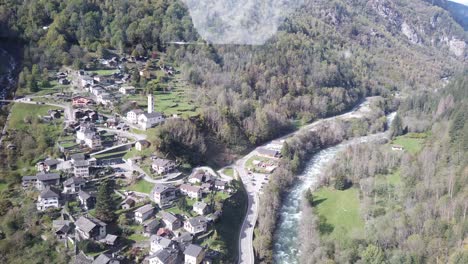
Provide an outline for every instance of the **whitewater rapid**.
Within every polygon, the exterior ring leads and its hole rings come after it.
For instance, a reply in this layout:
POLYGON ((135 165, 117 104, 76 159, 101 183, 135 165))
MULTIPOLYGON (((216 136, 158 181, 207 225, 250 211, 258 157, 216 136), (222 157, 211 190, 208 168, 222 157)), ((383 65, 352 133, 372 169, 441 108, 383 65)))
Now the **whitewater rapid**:
MULTIPOLYGON (((338 153, 343 150, 348 146, 361 143, 370 142, 381 139, 389 138, 389 132, 384 132, 356 138, 349 140, 337 145, 324 149, 313 155, 307 164, 302 174, 298 176, 296 181, 291 188, 284 200, 281 208, 277 227, 274 238, 274 262, 278 264, 291 264, 298 263, 299 249, 298 240, 298 229, 301 217, 301 202, 304 192, 309 188, 314 186, 318 183, 319 177, 323 170, 336 155, 338 153)), ((387 115, 387 127, 389 127, 395 116, 396 112, 387 115)))

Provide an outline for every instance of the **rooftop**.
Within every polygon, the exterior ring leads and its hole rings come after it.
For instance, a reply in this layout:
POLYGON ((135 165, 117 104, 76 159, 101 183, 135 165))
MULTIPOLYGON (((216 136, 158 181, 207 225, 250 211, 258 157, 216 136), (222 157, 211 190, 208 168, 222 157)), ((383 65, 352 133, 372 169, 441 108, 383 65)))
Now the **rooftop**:
POLYGON ((83 231, 88 233, 98 226, 105 226, 107 225, 103 222, 95 218, 81 216, 75 223, 76 227, 83 231))
POLYGON ((154 207, 150 204, 146 204, 148 205, 145 205, 139 208, 134 211, 136 213, 146 214, 146 213, 154 210, 154 207))
POLYGON ((179 219, 174 215, 168 212, 162 212, 162 219, 171 223, 173 223, 179 219))
POLYGON ((196 217, 195 217, 188 219, 188 223, 189 222, 191 226, 197 226, 201 224, 207 223, 207 219, 203 216, 198 216, 196 217))
POLYGON ((194 257, 198 257, 203 250, 203 248, 199 246, 194 244, 190 244, 186 249, 185 248, 184 255, 186 255, 194 257))
POLYGON ((176 189, 171 185, 159 184, 155 184, 154 189, 153 187, 152 193, 160 193, 158 194, 163 193, 167 191, 174 190, 176 189))
POLYGON ((60 175, 56 173, 39 173, 41 174, 37 174, 36 176, 39 181, 44 181, 55 180, 60 179, 60 175))
POLYGON ((44 199, 51 198, 55 198, 59 197, 59 192, 53 189, 48 186, 40 193, 40 197, 44 199))

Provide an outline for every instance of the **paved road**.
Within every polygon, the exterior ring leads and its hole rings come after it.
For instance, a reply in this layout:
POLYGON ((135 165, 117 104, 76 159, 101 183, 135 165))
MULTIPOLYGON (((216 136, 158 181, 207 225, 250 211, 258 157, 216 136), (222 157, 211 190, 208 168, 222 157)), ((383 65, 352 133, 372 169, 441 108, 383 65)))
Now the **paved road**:
MULTIPOLYGON (((248 206, 247 213, 244 219, 239 236, 239 258, 238 263, 243 264, 254 264, 255 259, 252 242, 253 240, 253 233, 258 214, 259 196, 261 193, 264 185, 268 183, 268 175, 255 173, 250 175, 246 167, 246 163, 249 158, 258 154, 257 148, 245 156, 235 162, 232 166, 237 172, 242 181, 248 196, 248 206)), ((303 127, 298 130, 266 143, 262 147, 270 145, 274 141, 281 141, 302 132, 312 130, 324 122, 339 119, 359 118, 371 112, 370 103, 373 98, 369 97, 361 103, 348 112, 340 115, 319 120, 303 127)))

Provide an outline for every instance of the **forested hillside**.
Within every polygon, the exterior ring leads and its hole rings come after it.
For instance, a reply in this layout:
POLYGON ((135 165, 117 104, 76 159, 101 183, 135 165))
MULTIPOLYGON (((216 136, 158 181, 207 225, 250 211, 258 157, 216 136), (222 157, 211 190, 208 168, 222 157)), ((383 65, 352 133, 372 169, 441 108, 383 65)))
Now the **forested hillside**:
MULTIPOLYGON (((397 114, 402 117, 401 129, 394 127, 394 142, 402 142, 404 151, 392 149, 390 145, 364 144, 350 147, 340 154, 328 168, 322 178, 322 188, 308 196, 304 206, 304 216, 301 226, 301 263, 321 263, 332 260, 339 263, 467 263, 468 253, 466 249, 468 197, 468 155, 467 90, 468 80, 465 75, 452 83, 441 92, 436 94, 422 93, 403 102, 397 114), (359 191, 358 206, 364 229, 339 227, 328 215, 320 214, 327 199, 320 198, 324 192, 333 192, 335 196, 351 192, 350 189, 359 191), (423 120, 416 126, 412 125, 414 119, 423 120)), ((334 210, 348 210, 348 206, 334 210)))
POLYGON ((182 73, 199 95, 196 102, 203 109, 200 127, 205 128, 221 142, 238 150, 264 141, 293 128, 292 120, 302 123, 340 112, 354 105, 360 98, 372 94, 386 94, 395 90, 429 88, 444 78, 460 70, 465 57, 465 32, 443 9, 422 1, 339 0, 333 1, 318 0, 310 2, 288 16, 275 36, 262 46, 211 45, 198 45, 178 46, 168 43, 174 41, 202 41, 192 25, 190 17, 182 2, 161 0, 141 1, 124 1, 120 0, 98 1, 79 0, 67 1, 46 0, 36 1, 11 0, 0 6, 0 36, 19 39, 25 44, 23 63, 27 67, 37 64, 40 69, 69 65, 75 68, 93 67, 93 59, 111 51, 119 54, 148 55, 162 52, 167 54, 166 60, 180 66, 182 73))

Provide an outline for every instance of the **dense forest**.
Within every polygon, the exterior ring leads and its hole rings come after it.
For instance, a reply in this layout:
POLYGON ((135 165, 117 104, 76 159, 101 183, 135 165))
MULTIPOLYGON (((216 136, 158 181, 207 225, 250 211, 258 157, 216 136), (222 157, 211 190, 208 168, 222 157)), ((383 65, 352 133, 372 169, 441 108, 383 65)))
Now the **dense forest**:
POLYGON ((77 0, 69 1, 44 0, 40 1, 12 1, 0 6, 0 36, 21 40, 25 47, 22 61, 28 73, 33 65, 38 65, 39 72, 64 65, 76 68, 93 67, 93 58, 103 56, 109 52, 139 56, 166 53, 165 60, 178 66, 185 77, 197 92, 196 102, 202 110, 198 128, 237 152, 293 129, 293 121, 303 123, 344 111, 367 95, 386 94, 396 90, 430 87, 442 79, 460 70, 465 52, 463 45, 467 35, 445 10, 421 1, 315 1, 308 3, 289 15, 281 25, 277 34, 264 45, 258 46, 228 45, 197 45, 175 46, 172 41, 202 41, 193 26, 187 10, 182 2, 165 0, 135 1, 112 0, 104 1, 77 0), (458 50, 451 47, 459 41, 458 50))
POLYGON ((331 163, 321 178, 322 186, 344 189, 350 186, 359 190, 360 198, 360 214, 365 223, 364 233, 352 233, 339 239, 329 236, 322 217, 318 217, 315 212, 314 191, 304 203, 304 217, 301 224, 301 263, 319 263, 330 261, 341 263, 466 263, 468 259, 467 250, 463 249, 467 233, 468 192, 467 187, 468 150, 467 91, 468 80, 466 76, 453 82, 441 92, 436 94, 421 93, 401 103, 398 113, 402 116, 404 132, 415 135, 425 133, 429 135, 422 149, 415 153, 393 151, 388 145, 366 144, 352 146, 340 153, 336 159, 331 163), (396 184, 384 179, 395 173, 401 177, 401 182, 396 184), (414 127, 412 122, 416 118, 425 122, 414 127), (346 182, 347 187, 339 182, 346 182))

